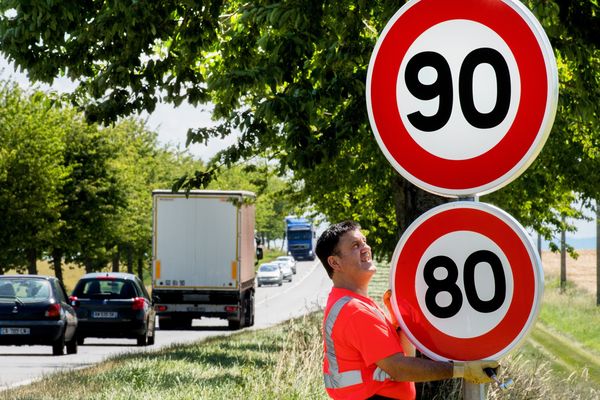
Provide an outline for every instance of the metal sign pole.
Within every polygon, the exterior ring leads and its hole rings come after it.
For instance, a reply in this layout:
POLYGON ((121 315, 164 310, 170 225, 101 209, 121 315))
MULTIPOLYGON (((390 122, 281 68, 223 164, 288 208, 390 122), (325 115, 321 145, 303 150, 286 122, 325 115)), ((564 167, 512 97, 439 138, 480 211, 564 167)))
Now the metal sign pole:
POLYGON ((485 400, 486 396, 486 385, 482 384, 478 384, 470 383, 463 379, 463 400, 485 400))
MULTIPOLYGON (((471 383, 463 379, 463 400, 486 400, 486 392, 484 384, 477 384, 471 383)), ((459 200, 479 202, 479 197, 475 195, 476 196, 470 197, 460 197, 459 200)))

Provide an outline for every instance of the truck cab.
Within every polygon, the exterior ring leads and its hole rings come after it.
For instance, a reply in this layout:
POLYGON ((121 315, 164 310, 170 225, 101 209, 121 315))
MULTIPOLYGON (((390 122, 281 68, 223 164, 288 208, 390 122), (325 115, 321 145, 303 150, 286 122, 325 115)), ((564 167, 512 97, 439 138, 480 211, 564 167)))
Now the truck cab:
POLYGON ((288 253, 293 256, 295 260, 315 260, 315 251, 314 253, 316 235, 311 221, 304 218, 286 217, 286 232, 288 253))

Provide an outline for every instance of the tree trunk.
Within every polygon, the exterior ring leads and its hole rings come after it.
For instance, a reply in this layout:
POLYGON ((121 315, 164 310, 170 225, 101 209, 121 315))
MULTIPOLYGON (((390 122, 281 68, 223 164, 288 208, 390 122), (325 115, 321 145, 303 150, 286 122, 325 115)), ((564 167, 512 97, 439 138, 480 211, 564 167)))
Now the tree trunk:
POLYGON ((56 278, 62 282, 64 283, 63 279, 62 268, 62 250, 60 249, 53 249, 52 254, 53 266, 55 273, 56 278))
POLYGON ((93 262, 89 258, 84 261, 84 265, 86 273, 90 273, 94 272, 93 269, 93 262))
POLYGON ((596 305, 600 307, 600 199, 596 199, 596 305))
POLYGON ((409 225, 425 212, 437 206, 450 201, 447 199, 422 190, 412 184, 403 178, 397 173, 393 179, 392 185, 394 205, 395 203, 396 220, 398 228, 398 238, 406 230, 409 225))
POLYGON ((142 282, 144 281, 143 272, 144 261, 142 257, 138 257, 137 260, 137 274, 140 279, 142 282))
MULTIPOLYGON (((398 239, 403 234, 410 224, 427 211, 437 206, 448 202, 448 199, 438 196, 422 190, 412 184, 397 174, 393 179, 392 186, 398 232, 398 239)), ((439 393, 442 387, 455 384, 451 379, 444 381, 437 381, 420 383, 416 383, 417 399, 422 400, 430 399, 434 394, 439 393)), ((417 357, 428 358, 418 352, 417 352, 417 357)))
POLYGON ((28 249, 27 251, 26 249, 27 258, 27 262, 28 274, 35 275, 37 275, 37 250, 35 249, 28 249))
POLYGON ((127 272, 133 274, 133 270, 134 258, 132 247, 128 246, 126 248, 126 260, 127 272))
POLYGON ((119 248, 116 248, 112 258, 112 272, 119 272, 120 264, 120 253, 118 249, 119 248))
MULTIPOLYGON (((560 291, 563 292, 566 290, 566 284, 567 280, 566 271, 566 230, 563 228, 561 232, 561 240, 560 271, 560 291)), ((564 217, 563 222, 564 224, 564 217)))

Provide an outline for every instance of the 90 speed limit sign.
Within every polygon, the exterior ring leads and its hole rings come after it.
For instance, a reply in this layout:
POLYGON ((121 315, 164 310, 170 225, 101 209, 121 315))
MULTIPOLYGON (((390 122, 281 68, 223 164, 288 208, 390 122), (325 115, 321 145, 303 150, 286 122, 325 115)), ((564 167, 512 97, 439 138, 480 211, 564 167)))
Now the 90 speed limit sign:
POLYGON ((461 360, 498 359, 515 347, 524 337, 534 322, 539 310, 543 288, 543 272, 540 259, 528 235, 521 225, 507 213, 493 206, 476 202, 454 202, 437 207, 424 214, 409 227, 400 240, 393 255, 391 272, 392 306, 403 330, 419 350, 431 358, 439 360, 461 360))
POLYGON ((527 8, 516 0, 412 0, 401 8, 390 20, 378 39, 370 61, 367 80, 367 105, 370 123, 378 143, 388 160, 405 178, 425 190, 449 197, 477 195, 488 193, 512 181, 531 164, 545 143, 553 123, 558 99, 558 76, 555 58, 548 39, 539 23, 527 8))

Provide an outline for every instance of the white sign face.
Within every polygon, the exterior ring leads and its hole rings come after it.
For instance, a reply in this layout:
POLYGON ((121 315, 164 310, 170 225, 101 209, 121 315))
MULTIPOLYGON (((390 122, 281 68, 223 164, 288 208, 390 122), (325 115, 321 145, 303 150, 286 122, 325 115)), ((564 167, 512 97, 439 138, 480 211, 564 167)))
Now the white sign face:
POLYGON ((367 80, 367 106, 371 125, 380 148, 397 171, 410 181, 425 190, 449 197, 478 195, 490 192, 509 183, 531 164, 545 143, 553 123, 558 99, 558 75, 554 55, 544 31, 530 11, 517 0, 465 0, 458 2, 439 0, 412 0, 401 8, 387 24, 376 45, 370 61, 367 80))
POLYGON ((409 134, 419 146, 432 155, 449 160, 463 160, 480 156, 495 147, 505 136, 516 116, 520 94, 520 77, 518 67, 510 48, 498 34, 483 24, 467 20, 453 20, 437 24, 420 35, 409 48, 401 64, 397 80, 397 92, 396 99, 400 116, 409 134), (478 126, 477 117, 487 123, 486 127, 478 126), (475 57, 479 57, 470 68, 468 62, 475 57), (429 98, 434 94, 438 94, 434 99, 429 98), (460 91, 466 85, 466 90, 460 91), (407 65, 411 66, 407 72, 407 65))
POLYGON ((517 221, 505 212, 493 206, 475 202, 456 202, 445 204, 428 211, 410 225, 400 240, 393 255, 391 272, 392 306, 403 330, 419 350, 431 358, 441 360, 461 360, 498 359, 518 345, 532 326, 539 310, 543 288, 543 273, 541 261, 527 233, 517 221))
POLYGON ((418 264, 415 284, 417 298, 426 318, 439 330, 458 338, 469 338, 481 336, 487 333, 500 323, 505 316, 513 296, 514 286, 510 262, 500 247, 488 237, 472 231, 454 231, 443 236, 436 240, 427 248, 418 264), (429 299, 428 294, 431 290, 429 280, 436 284, 449 279, 454 273, 456 277, 456 289, 465 294, 465 299, 475 299, 471 301, 465 301, 453 296, 449 291, 440 291, 429 299), (449 318, 447 310, 456 305, 459 300, 462 306, 449 318), (487 304, 484 312, 480 312, 480 304, 487 304), (473 285, 464 284, 470 277, 473 285), (478 320, 472 321, 471 315, 476 315, 478 320))

